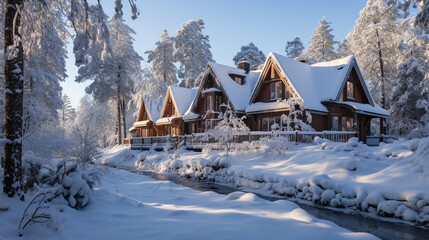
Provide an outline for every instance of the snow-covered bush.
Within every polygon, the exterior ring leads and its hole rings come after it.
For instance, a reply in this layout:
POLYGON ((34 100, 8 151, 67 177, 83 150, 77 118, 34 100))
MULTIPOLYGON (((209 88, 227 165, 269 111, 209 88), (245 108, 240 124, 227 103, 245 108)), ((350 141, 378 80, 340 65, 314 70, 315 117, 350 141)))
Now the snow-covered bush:
POLYGON ((305 111, 304 103, 302 99, 293 95, 292 97, 283 101, 289 106, 289 110, 288 114, 283 114, 282 116, 283 126, 283 130, 290 131, 298 130, 303 131, 315 131, 311 126, 312 118, 311 114, 305 111))
POLYGON ((220 120, 213 130, 210 132, 224 149, 227 155, 233 145, 234 136, 241 134, 247 134, 250 130, 244 122, 245 116, 241 117, 237 117, 229 104, 228 105, 222 104, 221 107, 226 107, 226 110, 224 112, 220 112, 218 118, 220 120))

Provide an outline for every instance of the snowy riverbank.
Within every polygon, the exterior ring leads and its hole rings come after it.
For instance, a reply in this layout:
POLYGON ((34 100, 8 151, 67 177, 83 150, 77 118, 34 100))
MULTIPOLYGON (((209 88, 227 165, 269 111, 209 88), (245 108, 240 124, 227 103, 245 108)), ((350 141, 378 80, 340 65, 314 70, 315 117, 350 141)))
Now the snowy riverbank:
MULTIPOLYGON (((135 174, 122 170, 113 169, 109 170, 103 167, 96 167, 102 170, 100 183, 95 188, 91 203, 84 209, 79 211, 63 206, 63 212, 57 212, 56 229, 48 229, 40 225, 33 225, 25 230, 23 238, 28 239, 187 239, 259 239, 263 238, 274 239, 284 236, 290 239, 376 239, 372 235, 365 233, 354 233, 339 227, 331 222, 315 218, 293 203, 288 201, 281 201, 271 202, 261 199, 250 193, 235 192, 225 196, 211 192, 201 192, 165 181, 155 180, 142 175, 135 174)), ((0 194, 0 200, 2 204, 8 207, 8 211, 0 211, 0 239, 20 239, 17 234, 17 225, 25 204, 16 199, 10 199, 0 194)))
POLYGON ((239 187, 251 188, 312 201, 318 204, 367 212, 379 216, 399 218, 420 225, 429 225, 429 160, 429 138, 398 141, 376 147, 369 147, 352 140, 347 143, 336 143, 319 139, 317 144, 303 144, 295 145, 291 143, 283 145, 276 142, 267 141, 259 143, 257 150, 254 146, 246 146, 247 151, 232 151, 227 157, 223 151, 205 151, 201 153, 182 150, 169 153, 150 151, 140 152, 118 147, 105 150, 103 156, 99 161, 106 164, 140 168, 154 170, 165 173, 171 172, 186 177, 212 180, 218 182, 232 184, 239 187))

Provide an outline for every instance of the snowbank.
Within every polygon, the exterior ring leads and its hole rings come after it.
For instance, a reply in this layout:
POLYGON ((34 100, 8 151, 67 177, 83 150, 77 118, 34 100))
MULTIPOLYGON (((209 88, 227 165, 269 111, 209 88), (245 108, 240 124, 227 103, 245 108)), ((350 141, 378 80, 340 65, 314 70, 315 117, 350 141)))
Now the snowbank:
MULTIPOLYGON (((182 149, 173 154, 168 154, 156 152, 132 152, 137 157, 131 158, 128 152, 129 160, 121 163, 124 166, 134 166, 138 168, 154 170, 161 172, 174 172, 181 176, 232 184, 239 187, 258 189, 268 192, 307 200, 318 204, 367 212, 381 216, 398 218, 413 222, 417 224, 429 225, 429 160, 429 138, 397 141, 377 147, 369 147, 359 142, 354 138, 346 143, 337 143, 322 139, 316 139, 316 144, 289 144, 282 148, 277 143, 269 142, 261 143, 254 150, 232 152, 225 156, 223 152, 217 151, 199 153, 186 151, 182 149)), ((118 165, 118 160, 106 160, 118 165)))
MULTIPOLYGON (((159 181, 140 175, 121 170, 112 169, 110 173, 105 171, 101 178, 101 184, 96 186, 94 194, 94 203, 89 206, 82 211, 77 211, 70 208, 64 208, 57 222, 57 229, 48 229, 40 225, 33 225, 26 229, 23 238, 41 239, 190 239, 276 239, 282 236, 293 239, 377 239, 368 233, 358 233, 350 232, 328 221, 318 219, 312 216, 292 202, 282 200, 274 202, 269 202, 249 193, 235 192, 226 196, 210 192, 202 192, 183 187, 166 181, 159 181)), ((9 199, 0 193, 0 203, 7 205, 9 209, 4 212, 0 211, 0 239, 23 239, 17 236, 17 225, 25 204, 16 199, 9 199)), ((102 171, 104 167, 97 167, 102 171)))

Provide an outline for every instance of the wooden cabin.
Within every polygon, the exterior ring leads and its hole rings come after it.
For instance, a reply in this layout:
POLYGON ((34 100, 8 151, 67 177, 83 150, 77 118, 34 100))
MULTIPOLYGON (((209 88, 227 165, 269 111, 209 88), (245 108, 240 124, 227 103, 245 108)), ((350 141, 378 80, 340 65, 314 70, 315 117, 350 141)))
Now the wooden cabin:
POLYGON ((185 125, 183 119, 184 115, 193 101, 198 90, 194 89, 172 86, 170 86, 165 97, 163 107, 161 112, 160 117, 156 122, 156 127, 158 136, 177 135, 185 135, 185 125))
POLYGON ((257 70, 251 70, 250 64, 243 58, 236 68, 212 62, 208 64, 199 88, 193 89, 170 86, 163 101, 162 108, 156 120, 143 101, 139 110, 134 126, 135 136, 155 136, 180 135, 204 132, 214 128, 219 120, 218 116, 220 112, 225 110, 220 104, 229 104, 238 117, 246 115, 246 123, 252 131, 270 131, 272 124, 277 123, 282 129, 283 123, 281 116, 289 114, 289 105, 284 102, 293 96, 303 100, 305 111, 310 114, 312 119, 311 126, 317 131, 332 131, 357 132, 361 141, 365 142, 373 119, 380 119, 380 134, 385 133, 384 122, 390 115, 387 111, 376 104, 368 90, 354 55, 332 61, 310 65, 302 61, 296 60, 274 53, 270 53, 265 63, 257 70))
POLYGON ((204 132, 212 129, 217 125, 219 113, 225 111, 226 107, 221 107, 222 104, 229 104, 234 112, 239 116, 243 116, 248 105, 250 95, 259 76, 260 71, 250 71, 250 64, 243 58, 238 67, 231 67, 212 62, 209 63, 203 77, 193 102, 190 108, 185 114, 184 119, 186 126, 187 134, 204 132))
POLYGON ((155 127, 155 122, 159 119, 162 106, 162 102, 163 98, 158 98, 151 101, 145 101, 143 98, 140 104, 138 112, 135 115, 135 121, 132 127, 129 131, 133 137, 144 137, 159 136, 155 127))
POLYGON ((390 116, 388 112, 375 104, 368 90, 358 65, 354 56, 311 65, 274 53, 270 53, 250 99, 246 112, 251 130, 260 131, 269 131, 272 124, 277 123, 282 127, 281 115, 288 115, 288 105, 281 102, 293 96, 301 98, 304 102, 305 110, 311 114, 312 118, 311 126, 317 131, 329 130, 334 131, 341 131, 358 132, 360 140, 365 142, 369 129, 371 119, 379 118, 381 123, 390 116))

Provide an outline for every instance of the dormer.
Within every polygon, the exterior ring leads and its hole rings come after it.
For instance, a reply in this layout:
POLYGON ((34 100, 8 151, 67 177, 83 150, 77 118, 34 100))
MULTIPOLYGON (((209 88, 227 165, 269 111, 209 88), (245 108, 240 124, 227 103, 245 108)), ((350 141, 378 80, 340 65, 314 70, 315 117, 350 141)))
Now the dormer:
POLYGON ((238 75, 236 74, 229 74, 230 78, 235 82, 240 85, 243 85, 244 83, 245 76, 238 75))
POLYGON ((360 80, 358 73, 356 70, 355 66, 352 66, 350 71, 346 77, 343 84, 342 85, 342 89, 340 97, 338 100, 342 102, 346 101, 353 102, 368 104, 369 104, 369 100, 360 80))

